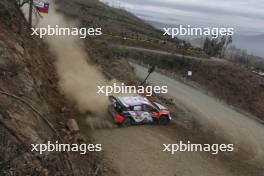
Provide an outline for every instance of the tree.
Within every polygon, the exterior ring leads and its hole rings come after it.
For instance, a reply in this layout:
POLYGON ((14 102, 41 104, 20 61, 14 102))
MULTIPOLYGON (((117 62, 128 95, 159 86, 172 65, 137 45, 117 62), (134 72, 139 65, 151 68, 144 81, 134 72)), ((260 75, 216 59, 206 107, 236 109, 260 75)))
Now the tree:
POLYGON ((35 14, 37 21, 39 17, 41 17, 40 13, 38 12, 33 2, 33 0, 16 0, 17 4, 20 8, 24 6, 25 4, 29 4, 29 21, 28 19, 29 23, 29 26, 32 27, 32 16, 34 13, 34 16, 35 14))
POLYGON ((30 0, 16 0, 19 7, 23 7, 25 4, 30 3, 30 0))
POLYGON ((220 57, 223 58, 225 54, 225 52, 229 44, 230 45, 232 42, 232 36, 221 36, 223 37, 212 38, 206 37, 203 48, 204 52, 210 56, 220 57))

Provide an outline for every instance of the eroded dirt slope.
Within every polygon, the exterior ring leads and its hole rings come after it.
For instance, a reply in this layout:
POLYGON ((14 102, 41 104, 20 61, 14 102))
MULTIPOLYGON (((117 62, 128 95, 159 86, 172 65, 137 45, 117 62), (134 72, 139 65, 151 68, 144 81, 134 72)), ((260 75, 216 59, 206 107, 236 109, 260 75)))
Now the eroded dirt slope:
MULTIPOLYGON (((58 141, 67 143, 76 142, 75 136, 66 129, 66 123, 68 118, 76 117, 77 112, 73 106, 68 106, 64 96, 58 91, 58 80, 54 65, 55 57, 49 52, 49 48, 43 41, 38 38, 31 38, 27 23, 17 5, 15 0, 2 0, 0 3, 0 175, 73 175, 73 172, 78 175, 82 175, 93 174, 97 168, 97 157, 89 154, 81 157, 79 153, 71 154, 56 152, 47 153, 43 155, 31 152, 31 144, 44 143, 48 141, 58 141), (81 165, 85 162, 85 166, 81 165), (49 121, 50 125, 46 122, 49 121)), ((81 137, 84 142, 89 143, 89 136, 81 137)))

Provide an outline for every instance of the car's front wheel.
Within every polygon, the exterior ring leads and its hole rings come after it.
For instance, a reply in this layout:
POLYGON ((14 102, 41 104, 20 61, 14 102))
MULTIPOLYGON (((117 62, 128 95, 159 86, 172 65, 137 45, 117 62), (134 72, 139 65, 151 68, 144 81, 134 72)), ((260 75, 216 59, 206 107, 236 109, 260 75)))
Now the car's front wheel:
POLYGON ((160 116, 159 120, 159 124, 163 125, 167 125, 170 121, 170 120, 168 116, 163 116, 165 115, 161 116, 160 116))
POLYGON ((130 118, 125 118, 125 119, 122 124, 123 127, 127 127, 131 126, 132 122, 130 118))

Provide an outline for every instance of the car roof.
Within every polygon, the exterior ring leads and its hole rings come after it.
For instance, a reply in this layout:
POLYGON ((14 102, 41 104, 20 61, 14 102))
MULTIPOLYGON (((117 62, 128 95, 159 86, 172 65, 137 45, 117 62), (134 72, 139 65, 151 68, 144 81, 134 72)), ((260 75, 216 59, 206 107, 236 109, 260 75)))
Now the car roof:
POLYGON ((127 107, 134 106, 146 104, 152 106, 153 106, 151 102, 146 98, 141 96, 129 96, 125 97, 118 97, 119 101, 125 106, 127 107))

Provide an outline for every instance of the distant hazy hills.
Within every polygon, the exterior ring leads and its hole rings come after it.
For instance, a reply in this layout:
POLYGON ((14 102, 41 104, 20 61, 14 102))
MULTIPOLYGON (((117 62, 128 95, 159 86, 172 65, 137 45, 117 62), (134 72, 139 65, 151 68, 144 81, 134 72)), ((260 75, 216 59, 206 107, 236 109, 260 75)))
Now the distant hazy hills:
MULTIPOLYGON (((254 53, 252 54, 258 56, 259 56, 264 58, 264 34, 260 35, 247 35, 235 34, 233 37, 233 44, 238 48, 244 49, 247 50, 248 54, 254 53)), ((187 37, 186 38, 180 37, 182 39, 188 40, 192 45, 197 47, 201 47, 204 40, 200 37, 197 38, 187 37)), ((159 22, 151 21, 146 21, 150 24, 156 28, 161 29, 163 29, 163 27, 176 27, 179 25, 173 25, 171 24, 167 25, 163 23, 159 22)))
POLYGON ((234 40, 233 44, 237 46, 239 48, 246 49, 250 55, 251 52, 255 55, 259 56, 264 57, 264 34, 262 35, 249 36, 243 35, 234 35, 234 40))

